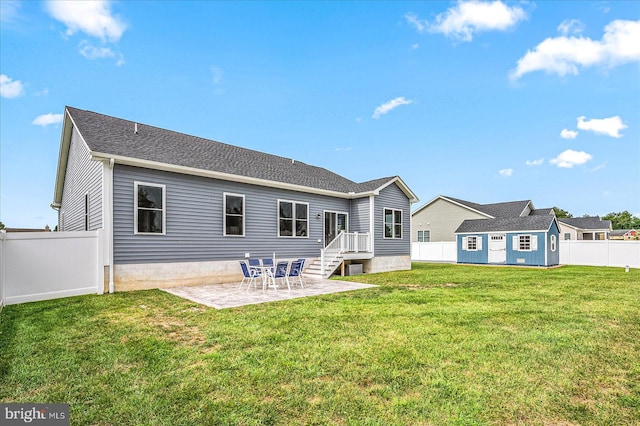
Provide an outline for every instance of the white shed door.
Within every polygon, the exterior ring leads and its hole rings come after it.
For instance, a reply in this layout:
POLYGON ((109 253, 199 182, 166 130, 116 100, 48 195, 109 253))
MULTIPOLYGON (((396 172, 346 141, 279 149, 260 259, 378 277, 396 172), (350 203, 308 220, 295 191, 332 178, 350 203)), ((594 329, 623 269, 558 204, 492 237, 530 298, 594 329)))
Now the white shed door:
POLYGON ((506 236, 503 234, 490 234, 489 239, 488 262, 491 263, 506 263, 506 236))

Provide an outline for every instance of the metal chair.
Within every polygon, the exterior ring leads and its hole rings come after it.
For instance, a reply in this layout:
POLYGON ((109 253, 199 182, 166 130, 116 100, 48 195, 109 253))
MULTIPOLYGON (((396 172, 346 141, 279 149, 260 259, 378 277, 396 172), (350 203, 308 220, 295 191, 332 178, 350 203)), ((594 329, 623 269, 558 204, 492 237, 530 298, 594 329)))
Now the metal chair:
POLYGON ((287 271, 289 264, 289 262, 285 261, 281 261, 277 263, 277 264, 272 275, 275 284, 276 279, 277 280, 284 280, 286 283, 289 290, 291 290, 290 284, 287 275, 287 271))
POLYGON ((253 282, 255 287, 255 279, 256 279, 258 275, 256 274, 257 270, 253 269, 249 269, 244 261, 239 261, 243 274, 243 278, 238 289, 241 289, 244 284, 247 283, 247 290, 249 289, 252 282, 253 282))
POLYGON ((273 265, 274 267, 273 259, 271 258, 263 258, 262 261, 262 266, 267 267, 271 267, 270 271, 273 273, 274 272, 273 265))
POLYGON ((288 285, 291 281, 289 279, 293 279, 297 278, 300 285, 304 290, 304 284, 305 284, 304 280, 302 276, 302 269, 303 261, 298 260, 292 262, 289 271, 287 275, 287 279, 288 285))

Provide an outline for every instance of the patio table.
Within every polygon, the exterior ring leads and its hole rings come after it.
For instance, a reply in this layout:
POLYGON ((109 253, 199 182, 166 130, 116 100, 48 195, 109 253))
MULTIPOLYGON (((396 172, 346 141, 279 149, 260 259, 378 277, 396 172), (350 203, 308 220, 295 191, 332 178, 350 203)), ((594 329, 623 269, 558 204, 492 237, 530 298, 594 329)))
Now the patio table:
POLYGON ((278 287, 273 276, 273 266, 267 266, 262 265, 258 266, 253 266, 250 268, 255 269, 260 271, 260 275, 262 278, 263 287, 263 291, 268 287, 272 287, 276 292, 278 287), (271 284, 266 283, 270 280, 271 284))

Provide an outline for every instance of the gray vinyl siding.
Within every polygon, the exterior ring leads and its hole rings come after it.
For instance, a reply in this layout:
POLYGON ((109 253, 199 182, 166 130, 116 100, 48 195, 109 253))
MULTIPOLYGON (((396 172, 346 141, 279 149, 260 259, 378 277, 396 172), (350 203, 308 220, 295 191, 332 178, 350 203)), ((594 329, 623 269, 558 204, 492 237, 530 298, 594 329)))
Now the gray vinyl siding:
POLYGON ((374 213, 374 244, 375 256, 391 256, 410 255, 411 248, 410 243, 411 234, 410 223, 411 216, 410 203, 409 199, 396 184, 392 184, 382 190, 379 195, 375 198, 374 213), (402 210, 402 239, 396 239, 384 238, 384 208, 390 208, 398 210, 402 210))
POLYGON ((94 230, 102 228, 102 174, 103 166, 101 162, 97 162, 90 159, 89 151, 78 131, 74 128, 72 133, 68 159, 58 224, 60 231, 80 231, 85 230, 85 194, 89 194, 89 230, 94 230))
POLYGON ((114 171, 114 262, 118 264, 235 260, 244 258, 245 253, 250 253, 251 257, 271 257, 275 251, 277 257, 318 257, 322 248, 323 232, 323 210, 349 211, 350 200, 194 176, 121 165, 115 165, 114 171), (166 185, 166 235, 134 235, 134 181, 155 184, 166 185), (309 238, 278 238, 277 200, 309 203, 308 220, 309 238), (245 237, 223 236, 223 192, 228 192, 245 195, 245 237))
POLYGON ((350 228, 348 229, 352 232, 356 232, 365 233, 370 231, 370 217, 369 213, 370 207, 369 198, 368 197, 352 200, 351 201, 350 228))

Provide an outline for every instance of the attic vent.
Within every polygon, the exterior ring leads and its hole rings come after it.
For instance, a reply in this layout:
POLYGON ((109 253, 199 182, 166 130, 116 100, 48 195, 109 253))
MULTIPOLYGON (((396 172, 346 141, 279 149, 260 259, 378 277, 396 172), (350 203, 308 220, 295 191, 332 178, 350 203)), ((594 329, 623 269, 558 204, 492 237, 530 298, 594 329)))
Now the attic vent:
POLYGON ((135 123, 134 126, 134 133, 137 134, 138 134, 138 123, 135 123))
POLYGON ((295 160, 293 159, 291 159, 291 163, 294 164, 295 162, 295 160))

